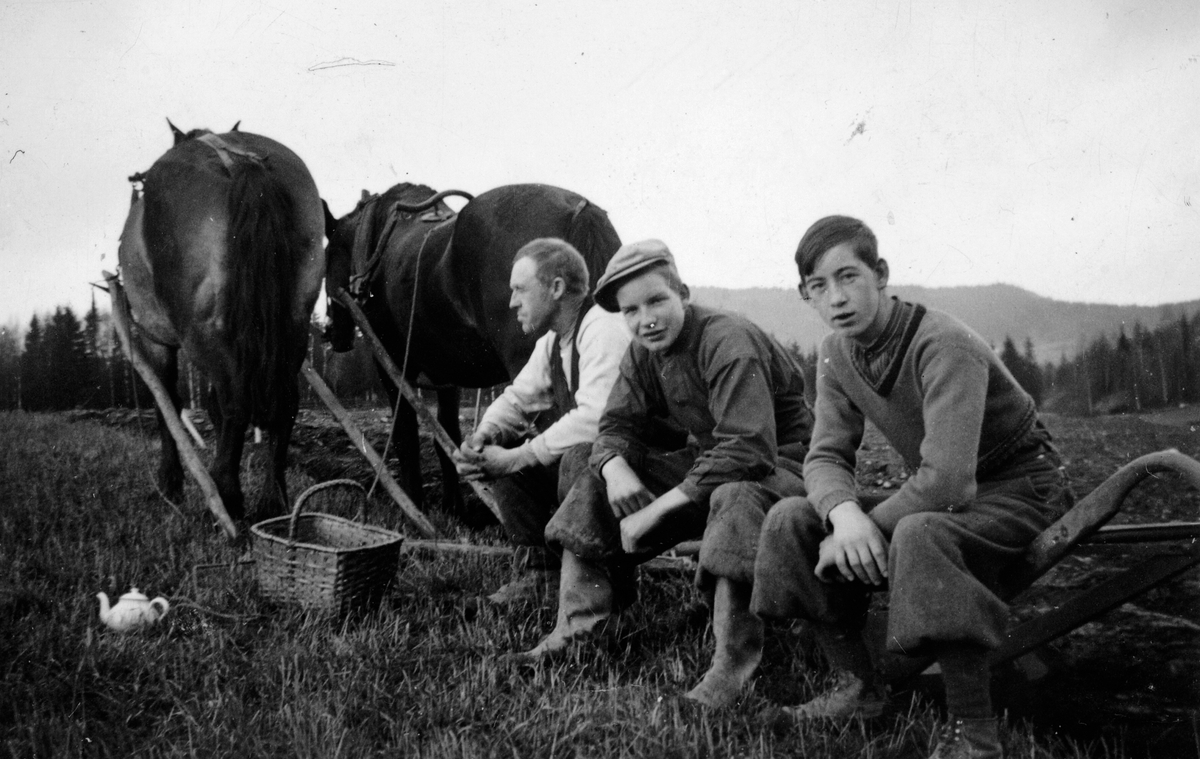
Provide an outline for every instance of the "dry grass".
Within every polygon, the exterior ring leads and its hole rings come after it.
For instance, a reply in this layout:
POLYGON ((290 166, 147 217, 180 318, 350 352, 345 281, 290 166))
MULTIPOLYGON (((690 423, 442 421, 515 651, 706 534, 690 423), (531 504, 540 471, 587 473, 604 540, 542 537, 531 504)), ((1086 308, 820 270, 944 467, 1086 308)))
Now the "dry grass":
MULTIPOLYGON (((479 601, 509 576, 508 562, 500 558, 406 553, 400 579, 377 614, 335 623, 268 606, 258 597, 251 569, 232 567, 202 572, 193 587, 194 565, 235 562, 244 550, 231 547, 212 524, 194 487, 180 511, 163 504, 150 483, 155 443, 131 430, 49 416, 6 413, 0 423, 0 644, 0 756, 595 757, 923 757, 941 718, 935 703, 910 693, 896 696, 891 711, 877 721, 797 726, 779 718, 775 705, 805 698, 820 686, 821 664, 803 655, 803 637, 787 627, 769 630, 766 665, 753 693, 736 708, 711 713, 690 708, 676 697, 702 674, 711 652, 704 608, 686 573, 643 573, 641 602, 623 617, 622 634, 600 647, 528 671, 503 665, 496 656, 530 646, 552 625, 553 604, 529 605, 504 613, 479 601), (149 595, 168 595, 174 606, 164 623, 144 632, 124 636, 105 630, 97 619, 96 591, 119 595, 135 583, 149 595)), ((1012 757, 1133 756, 1117 737, 1078 741, 1012 722, 1005 730, 1012 757)), ((369 513, 371 522, 403 531, 396 512, 380 502, 369 513)), ((293 493, 313 482, 303 471, 290 472, 293 493)))

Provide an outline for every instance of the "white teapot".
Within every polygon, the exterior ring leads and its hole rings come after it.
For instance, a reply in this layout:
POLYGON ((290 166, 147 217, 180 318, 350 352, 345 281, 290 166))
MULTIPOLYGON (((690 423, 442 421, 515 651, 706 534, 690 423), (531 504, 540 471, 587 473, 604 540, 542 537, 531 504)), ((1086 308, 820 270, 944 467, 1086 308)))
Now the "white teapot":
POLYGON ((134 586, 129 592, 121 596, 116 605, 111 607, 107 595, 101 592, 96 595, 100 602, 100 618, 103 623, 115 631, 123 632, 155 623, 165 616, 169 608, 169 604, 166 599, 160 596, 150 600, 134 586))

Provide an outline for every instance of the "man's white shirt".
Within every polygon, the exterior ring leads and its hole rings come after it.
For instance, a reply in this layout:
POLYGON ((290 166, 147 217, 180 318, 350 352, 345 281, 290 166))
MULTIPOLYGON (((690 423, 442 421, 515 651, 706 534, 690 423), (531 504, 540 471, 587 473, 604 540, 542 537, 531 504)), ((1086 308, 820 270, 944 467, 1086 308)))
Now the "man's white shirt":
POLYGON ((598 433, 598 423, 618 374, 619 367, 632 339, 621 314, 608 312, 594 304, 578 322, 578 341, 573 334, 562 336, 559 347, 560 357, 551 357, 556 332, 551 331, 539 338, 529 360, 507 388, 488 408, 477 428, 483 432, 487 426, 499 432, 500 439, 521 434, 538 414, 551 408, 554 400, 551 379, 551 360, 560 360, 569 381, 576 382, 574 396, 577 407, 564 414, 542 433, 524 443, 542 465, 551 465, 573 446, 594 441, 598 433), (570 377, 574 350, 577 344, 579 352, 578 378, 570 377))

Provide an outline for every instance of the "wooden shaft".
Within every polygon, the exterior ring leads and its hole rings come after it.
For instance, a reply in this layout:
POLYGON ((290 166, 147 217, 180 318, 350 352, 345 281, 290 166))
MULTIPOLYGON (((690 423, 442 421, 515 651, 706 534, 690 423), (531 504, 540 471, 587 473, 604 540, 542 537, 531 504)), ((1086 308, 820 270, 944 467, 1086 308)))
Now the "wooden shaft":
POLYGON ((122 287, 115 274, 104 272, 112 300, 112 313, 114 326, 129 360, 151 391, 169 431, 185 463, 202 490, 208 507, 231 540, 238 538, 238 530, 225 508, 214 482, 194 449, 167 390, 158 376, 137 348, 132 339, 128 302, 122 287))
MULTIPOLYGON (((424 423, 429 427, 437 444, 441 447, 447 456, 453 456, 458 447, 433 414, 429 412, 419 394, 404 378, 373 329, 359 305, 343 288, 339 288, 336 296, 338 301, 348 308, 354 320, 371 346, 376 357, 400 392, 424 423)), ((472 479, 469 483, 479 498, 499 520, 503 522, 496 498, 487 483, 472 479)))
POLYGON ((430 538, 437 537, 437 531, 399 486, 387 470, 382 459, 366 439, 364 434, 353 421, 347 411, 306 359, 302 367, 302 373, 321 399, 335 416, 357 448, 372 465, 385 489, 423 536, 430 538))

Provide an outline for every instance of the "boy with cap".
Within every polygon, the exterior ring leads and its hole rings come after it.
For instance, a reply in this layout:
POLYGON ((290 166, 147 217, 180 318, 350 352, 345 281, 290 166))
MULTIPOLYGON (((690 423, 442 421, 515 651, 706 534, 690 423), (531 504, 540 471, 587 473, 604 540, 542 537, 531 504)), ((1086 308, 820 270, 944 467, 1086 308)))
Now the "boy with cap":
POLYGON ((741 317, 691 304, 668 248, 660 241, 649 240, 621 247, 597 285, 595 300, 603 308, 621 313, 633 337, 603 415, 590 459, 591 471, 580 477, 546 528, 547 543, 562 550, 562 570, 556 628, 523 657, 535 659, 568 648, 574 641, 598 632, 632 595, 635 566, 680 541, 703 537, 696 582, 711 599, 716 650, 710 671, 686 697, 715 708, 734 702, 761 659, 763 623, 749 608, 758 535, 766 510, 782 497, 805 493, 800 473, 812 426, 801 371, 791 356, 759 327, 741 317))
POLYGON ((453 458, 460 476, 489 480, 499 508, 502 525, 517 548, 515 562, 519 575, 487 598, 493 603, 506 604, 532 597, 556 584, 557 557, 545 550, 544 531, 549 518, 586 465, 599 420, 631 337, 619 317, 595 306, 589 292, 589 274, 583 256, 565 240, 539 237, 523 246, 516 253, 510 276, 511 304, 525 333, 540 336, 528 361, 501 396, 493 402, 453 458))

